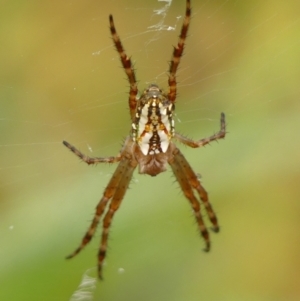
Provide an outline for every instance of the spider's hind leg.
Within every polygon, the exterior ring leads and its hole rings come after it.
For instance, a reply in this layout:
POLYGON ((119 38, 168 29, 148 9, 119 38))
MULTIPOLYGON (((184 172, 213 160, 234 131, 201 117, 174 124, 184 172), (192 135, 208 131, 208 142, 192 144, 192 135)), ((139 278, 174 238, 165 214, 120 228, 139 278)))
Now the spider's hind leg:
POLYGON ((136 78, 134 69, 132 65, 131 58, 126 54, 119 36, 118 35, 115 27, 114 20, 112 15, 110 15, 109 18, 110 30, 113 41, 116 49, 118 53, 123 67, 127 76, 130 86, 129 97, 128 101, 129 105, 130 113, 132 121, 136 120, 135 119, 135 112, 137 104, 137 98, 138 90, 136 78))

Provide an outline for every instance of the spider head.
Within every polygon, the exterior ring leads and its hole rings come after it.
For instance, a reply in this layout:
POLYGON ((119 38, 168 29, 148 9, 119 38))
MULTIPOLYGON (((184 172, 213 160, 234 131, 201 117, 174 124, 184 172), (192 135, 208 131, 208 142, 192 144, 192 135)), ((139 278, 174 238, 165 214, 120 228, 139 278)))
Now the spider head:
POLYGON ((138 101, 134 124, 132 124, 132 139, 137 142, 141 150, 144 155, 153 155, 166 152, 169 146, 169 142, 174 135, 175 131, 174 126, 174 121, 172 115, 175 107, 174 105, 156 84, 151 84, 142 94, 138 101))

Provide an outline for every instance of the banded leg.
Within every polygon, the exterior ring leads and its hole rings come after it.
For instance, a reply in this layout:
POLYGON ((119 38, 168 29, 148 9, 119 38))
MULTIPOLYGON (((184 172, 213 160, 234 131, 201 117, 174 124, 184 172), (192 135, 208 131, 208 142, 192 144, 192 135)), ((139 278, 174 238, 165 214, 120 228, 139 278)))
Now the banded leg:
POLYGON ((63 141, 63 144, 69 149, 77 156, 82 160, 88 164, 88 165, 92 164, 103 163, 112 163, 119 162, 121 159, 121 154, 115 157, 108 157, 104 158, 100 157, 95 157, 93 158, 85 155, 77 149, 72 145, 66 141, 63 141))
POLYGON ((137 102, 136 98, 138 91, 137 84, 135 76, 135 74, 130 57, 127 56, 123 47, 120 39, 116 31, 116 29, 114 23, 113 17, 111 14, 109 17, 110 29, 113 41, 116 49, 119 54, 120 58, 122 64, 128 79, 130 85, 129 98, 129 104, 131 119, 133 122, 135 119, 135 113, 137 102))
POLYGON ((177 46, 174 47, 172 59, 170 63, 169 74, 169 78, 168 83, 169 87, 168 98, 170 101, 175 102, 177 90, 176 74, 179 63, 184 50, 184 44, 186 39, 190 21, 191 15, 191 13, 190 0, 186 0, 186 12, 178 42, 177 46))
POLYGON ((207 253, 210 249, 210 243, 209 234, 202 218, 201 213, 200 203, 194 194, 192 185, 189 180, 185 173, 186 164, 189 165, 180 152, 177 148, 173 151, 174 156, 169 162, 169 163, 178 182, 185 196, 189 201, 192 207, 198 226, 200 233, 204 239, 206 244, 205 250, 207 253))
MULTIPOLYGON (((122 161, 118 166, 114 173, 103 194, 103 196, 97 206, 96 209, 95 215, 89 228, 82 240, 80 245, 73 253, 65 258, 70 259, 77 255, 91 240, 96 230, 97 226, 104 211, 108 203, 118 190, 121 182, 124 176, 125 170, 127 166, 125 163, 127 161, 122 161)), ((122 159, 125 160, 127 159, 122 159)))
POLYGON ((209 143, 216 140, 225 138, 226 133, 225 114, 223 113, 221 113, 220 126, 220 131, 217 133, 207 138, 206 138, 196 141, 193 140, 185 137, 177 133, 175 133, 175 138, 180 142, 190 147, 195 148, 201 147, 204 146, 209 143))
POLYGON ((115 213, 118 210, 121 203, 127 190, 134 171, 137 165, 136 161, 133 162, 128 159, 123 159, 119 165, 121 169, 120 169, 119 173, 121 173, 121 177, 118 185, 111 200, 109 208, 103 220, 103 226, 101 242, 100 247, 98 254, 98 275, 101 280, 102 278, 102 268, 103 264, 106 254, 109 232, 112 220, 115 213))
POLYGON ((187 176, 187 180, 192 187, 193 188, 198 192, 199 196, 202 201, 204 205, 209 218, 213 226, 212 230, 215 232, 219 232, 219 228, 217 218, 209 201, 207 192, 206 191, 201 184, 197 176, 186 159, 185 158, 179 150, 178 152, 175 156, 177 161, 181 166, 183 174, 187 176))

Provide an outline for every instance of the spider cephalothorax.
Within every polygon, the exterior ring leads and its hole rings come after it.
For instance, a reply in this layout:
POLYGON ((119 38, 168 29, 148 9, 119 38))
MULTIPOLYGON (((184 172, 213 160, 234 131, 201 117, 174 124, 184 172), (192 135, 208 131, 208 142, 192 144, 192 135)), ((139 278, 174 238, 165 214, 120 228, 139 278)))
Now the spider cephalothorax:
POLYGON ((72 152, 88 164, 120 162, 109 182, 97 207, 94 218, 79 247, 66 258, 71 258, 78 254, 92 238, 99 222, 107 206, 109 206, 103 219, 103 228, 100 247, 98 254, 98 276, 102 279, 102 267, 106 254, 109 231, 114 214, 118 209, 126 192, 135 169, 138 165, 139 173, 155 176, 164 171, 170 166, 182 191, 192 207, 199 231, 206 244, 205 251, 209 251, 210 247, 209 233, 204 223, 200 210, 200 199, 213 226, 212 231, 218 232, 219 228, 216 216, 208 199, 207 193, 201 184, 195 172, 172 140, 174 139, 190 147, 198 148, 218 139, 224 138, 226 133, 225 126, 225 115, 221 112, 221 127, 219 132, 209 137, 196 141, 187 138, 175 132, 173 114, 175 107, 176 93, 177 89, 176 72, 182 55, 189 26, 191 13, 190 0, 186 0, 186 11, 178 43, 174 48, 169 70, 169 92, 164 94, 156 84, 151 84, 138 99, 138 90, 135 75, 130 58, 126 54, 116 31, 112 15, 109 15, 110 29, 114 44, 119 55, 130 85, 129 98, 129 105, 131 120, 131 135, 127 137, 122 149, 117 156, 104 158, 100 157, 90 158, 82 153, 66 141, 62 141, 72 152))

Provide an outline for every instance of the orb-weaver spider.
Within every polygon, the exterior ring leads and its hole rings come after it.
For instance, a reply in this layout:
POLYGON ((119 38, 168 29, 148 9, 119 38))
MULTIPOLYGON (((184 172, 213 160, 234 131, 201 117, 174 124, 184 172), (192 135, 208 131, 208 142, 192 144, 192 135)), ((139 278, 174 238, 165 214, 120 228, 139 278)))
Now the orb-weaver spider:
POLYGON ((130 84, 129 99, 129 104, 131 119, 131 133, 126 139, 121 151, 117 156, 104 158, 100 157, 90 158, 65 141, 62 143, 76 155, 88 164, 120 162, 107 186, 100 201, 97 206, 94 218, 79 247, 66 258, 71 258, 78 254, 92 238, 102 215, 108 205, 106 213, 103 219, 103 228, 100 248, 98 254, 98 276, 102 280, 102 267, 106 254, 109 231, 114 214, 118 210, 126 192, 134 171, 138 165, 139 173, 155 176, 166 170, 168 164, 169 164, 185 196, 191 204, 199 230, 206 244, 205 251, 210 251, 210 244, 209 233, 203 221, 200 210, 200 202, 194 193, 194 189, 203 203, 209 218, 213 226, 212 231, 218 232, 219 228, 216 216, 208 199, 207 193, 201 184, 196 174, 180 151, 172 141, 174 139, 193 148, 201 147, 215 140, 224 138, 226 133, 225 126, 225 115, 221 112, 221 124, 219 132, 209 137, 196 141, 187 138, 175 132, 173 114, 177 91, 176 72, 184 49, 184 45, 188 30, 191 16, 190 0, 187 0, 185 16, 177 45, 174 49, 169 69, 169 77, 168 81, 169 89, 168 93, 164 93, 157 85, 152 84, 138 97, 138 89, 134 71, 131 60, 126 54, 115 28, 113 16, 109 16, 110 29, 113 41, 130 84))

